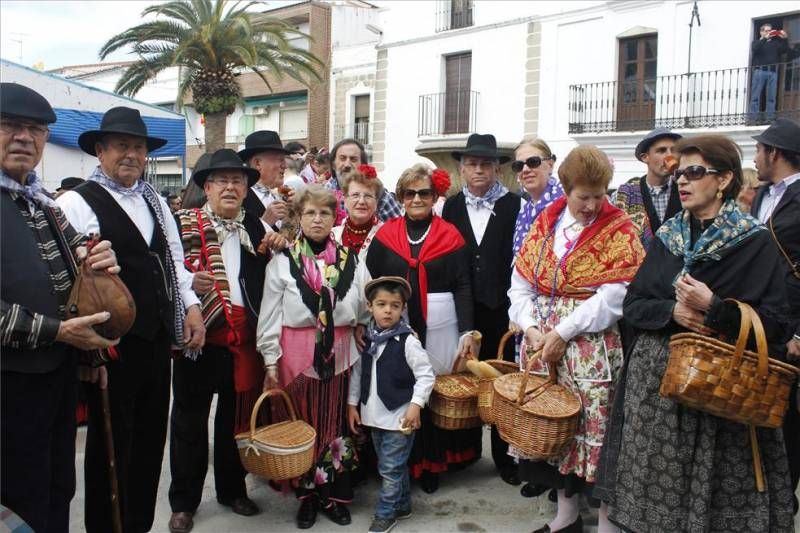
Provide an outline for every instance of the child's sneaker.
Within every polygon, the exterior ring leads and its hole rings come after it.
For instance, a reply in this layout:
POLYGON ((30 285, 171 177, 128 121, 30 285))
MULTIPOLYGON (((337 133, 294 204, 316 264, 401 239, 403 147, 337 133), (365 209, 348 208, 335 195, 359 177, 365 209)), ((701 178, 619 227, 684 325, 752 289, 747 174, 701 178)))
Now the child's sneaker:
POLYGON ((384 519, 375 517, 372 522, 368 531, 368 533, 385 533, 389 531, 397 524, 397 520, 393 518, 384 519))
POLYGON ((412 515, 412 511, 410 507, 409 508, 396 512, 395 516, 396 520, 404 520, 410 518, 412 515))

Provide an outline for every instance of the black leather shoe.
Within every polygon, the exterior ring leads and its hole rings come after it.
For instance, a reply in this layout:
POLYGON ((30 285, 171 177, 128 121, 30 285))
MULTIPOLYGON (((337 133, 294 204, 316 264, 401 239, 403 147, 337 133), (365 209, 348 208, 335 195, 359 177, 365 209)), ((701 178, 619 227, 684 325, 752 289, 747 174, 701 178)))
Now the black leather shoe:
POLYGON ((521 480, 520 479, 516 468, 506 468, 500 470, 500 476, 503 481, 513 486, 517 486, 521 484, 521 480))
POLYGON ((344 505, 331 501, 328 507, 322 507, 322 512, 332 521, 337 524, 343 526, 351 524, 351 517, 349 511, 344 505))
POLYGON ((245 496, 228 501, 219 501, 219 503, 230 508, 235 513, 244 516, 252 516, 258 514, 260 511, 259 507, 251 500, 245 496))
POLYGON ((532 498, 537 497, 547 491, 548 487, 542 485, 527 483, 521 487, 520 492, 521 496, 528 498, 532 498))
POLYGON ((576 521, 569 525, 563 528, 556 530, 551 530, 547 524, 541 528, 534 530, 533 533, 583 533, 583 524, 582 517, 579 515, 576 521))
POLYGON ((299 529, 310 529, 315 523, 317 515, 317 501, 315 497, 310 496, 301 500, 301 504, 296 517, 296 524, 299 529))
POLYGON ((424 471, 420 479, 420 484, 422 489, 425 493, 430 494, 434 493, 438 490, 439 486, 439 475, 440 474, 426 471, 424 471))
POLYGON ((557 503, 557 490, 552 488, 548 494, 548 499, 550 502, 557 503))

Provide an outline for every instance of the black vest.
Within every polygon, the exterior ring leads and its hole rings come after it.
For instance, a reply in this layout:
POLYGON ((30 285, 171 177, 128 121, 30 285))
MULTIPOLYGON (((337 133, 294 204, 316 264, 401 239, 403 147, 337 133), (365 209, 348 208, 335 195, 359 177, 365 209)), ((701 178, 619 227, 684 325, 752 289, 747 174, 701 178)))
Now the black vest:
MULTIPOLYGON (((133 335, 147 340, 153 340, 160 333, 162 326, 168 332, 172 331, 173 318, 170 283, 166 269, 166 252, 168 244, 165 236, 159 227, 155 213, 150 209, 154 222, 154 231, 149 245, 144 241, 139 230, 130 218, 111 195, 99 183, 88 181, 73 190, 83 197, 98 219, 102 239, 111 241, 118 263, 121 267, 120 277, 131 293, 136 305, 136 319, 128 335, 133 335)), ((167 223, 171 223, 169 213, 165 213, 167 223)), ((175 305, 184 305, 179 300, 175 305)))
MULTIPOLYGON (((399 335, 399 340, 392 338, 388 340, 376 364, 377 382, 376 387, 378 396, 388 410, 392 411, 410 402, 413 395, 413 389, 416 382, 414 375, 405 358, 405 345, 409 332, 399 335)), ((370 343, 368 340, 362 356, 360 402, 366 405, 370 392, 373 357, 367 353, 370 343)))
POLYGON ((243 202, 243 206, 246 212, 252 215, 256 218, 260 218, 263 214, 265 210, 265 206, 264 205, 256 194, 252 189, 248 188, 247 194, 243 202))
POLYGON ((520 208, 520 197, 512 193, 508 193, 497 201, 494 206, 494 215, 490 216, 482 241, 478 244, 472 229, 463 192, 460 192, 447 200, 443 208, 442 217, 457 227, 467 243, 471 255, 472 287, 474 300, 491 309, 507 309, 509 305, 507 292, 510 287, 513 239, 516 221, 520 208))
MULTIPOLYGON (((41 238, 33 235, 19 208, 7 191, 1 191, 0 196, 0 287, 3 302, 10 304, 18 304, 30 310, 55 319, 63 319, 59 314, 59 302, 53 291, 49 267, 42 258, 37 245, 40 240, 48 240, 55 237, 52 227, 48 227, 41 231, 41 238)), ((75 352, 62 342, 32 350, 19 349, 3 346, 0 367, 3 371, 9 371, 35 374, 51 372, 59 367, 67 355, 75 352)), ((56 222, 48 217, 51 226, 56 222)))
MULTIPOLYGON (((239 281, 249 322, 256 329, 258 320, 265 277, 265 271, 268 260, 267 256, 259 255, 254 256, 248 252, 241 246, 239 281)), ((254 247, 256 249, 266 233, 262 223, 258 218, 246 213, 243 223, 254 247)), ((235 281, 228 279, 230 284, 235 281)))

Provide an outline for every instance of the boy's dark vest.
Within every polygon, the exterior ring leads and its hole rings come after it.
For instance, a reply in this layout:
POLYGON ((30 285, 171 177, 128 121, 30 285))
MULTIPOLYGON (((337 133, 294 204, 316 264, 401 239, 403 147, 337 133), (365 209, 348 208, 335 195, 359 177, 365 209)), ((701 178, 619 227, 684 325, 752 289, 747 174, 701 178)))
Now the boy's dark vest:
MULTIPOLYGON (((149 246, 143 239, 139 230, 130 218, 111 195, 99 183, 88 181, 73 190, 81 195, 96 215, 99 223, 101 238, 111 242, 121 269, 119 276, 132 294, 137 310, 135 322, 127 335, 132 335, 148 340, 156 338, 162 327, 168 332, 172 330, 173 312, 170 283, 165 266, 168 243, 157 222, 156 215, 148 204, 154 220, 154 230, 149 246)), ((166 222, 171 223, 166 212, 166 222)), ((174 305, 183 305, 181 301, 174 305)))
MULTIPOLYGON (((399 334, 399 340, 392 338, 387 341, 383 351, 377 361, 376 366, 377 380, 376 387, 378 396, 388 410, 392 411, 410 402, 413 395, 413 389, 416 382, 414 375, 405 358, 405 346, 407 337, 410 333, 399 334)), ((367 353, 371 341, 367 341, 365 349, 362 354, 361 389, 360 402, 365 405, 369 397, 372 374, 372 356, 367 353)))

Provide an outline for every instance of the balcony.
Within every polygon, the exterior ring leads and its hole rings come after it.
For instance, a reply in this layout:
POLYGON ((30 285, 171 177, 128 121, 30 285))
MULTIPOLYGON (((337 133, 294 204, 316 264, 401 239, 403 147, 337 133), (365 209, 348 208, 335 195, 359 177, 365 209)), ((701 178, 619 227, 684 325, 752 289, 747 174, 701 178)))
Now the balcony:
POLYGON ((372 131, 370 122, 366 121, 361 122, 344 124, 338 124, 334 126, 334 141, 337 142, 342 139, 347 138, 354 138, 362 144, 366 146, 371 144, 371 135, 372 131))
POLYGON ((436 33, 440 32, 450 30, 468 27, 473 25, 473 6, 472 0, 441 0, 437 3, 436 22, 436 33))
POLYGON ((418 137, 472 133, 476 131, 476 121, 479 93, 475 91, 448 91, 448 92, 419 95, 418 120, 418 137))
MULTIPOLYGON (((678 128, 702 128, 762 124, 772 120, 764 112, 749 113, 751 94, 750 90, 753 67, 738 68, 665 76, 627 82, 606 82, 572 85, 569 89, 569 134, 646 130, 657 127, 678 128)), ((800 64, 795 62, 761 67, 777 74, 776 115, 800 120, 800 64)), ((766 94, 761 99, 763 112, 766 94)))

